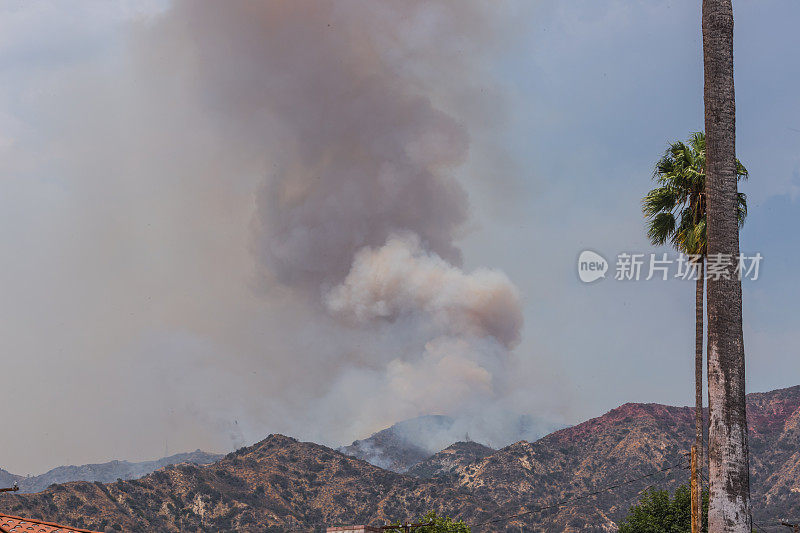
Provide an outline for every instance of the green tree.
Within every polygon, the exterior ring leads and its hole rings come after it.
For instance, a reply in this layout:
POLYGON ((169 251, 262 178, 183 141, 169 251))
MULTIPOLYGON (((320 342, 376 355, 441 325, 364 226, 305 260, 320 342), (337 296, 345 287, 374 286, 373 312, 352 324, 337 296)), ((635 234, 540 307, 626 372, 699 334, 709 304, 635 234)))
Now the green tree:
MULTIPOLYGON (((666 490, 649 489, 644 492, 637 505, 633 506, 626 517, 620 524, 618 533, 687 533, 691 531, 691 494, 689 489, 685 484, 677 488, 672 498, 666 490)), ((703 523, 702 532, 707 532, 708 493, 704 491, 702 498, 702 511, 703 523)))
MULTIPOLYGON (((419 528, 412 530, 416 533, 470 533, 470 528, 462 521, 457 521, 449 517, 438 516, 434 511, 430 511, 421 518, 415 521, 415 523, 432 523, 433 525, 419 528)), ((398 526, 398 531, 403 531, 399 524, 395 524, 398 526)))
MULTIPOLYGON (((695 331, 695 436, 699 465, 703 466, 703 402, 702 395, 704 310, 703 306, 704 284, 704 264, 707 251, 706 224, 706 181, 705 177, 706 151, 705 135, 700 131, 690 135, 687 143, 678 141, 671 144, 656 165, 653 178, 659 185, 644 197, 642 208, 647 221, 647 234, 652 244, 660 246, 669 243, 679 251, 692 257, 697 270, 695 301, 696 326, 695 331)), ((738 193, 736 216, 740 227, 744 223, 747 213, 746 195, 738 193)), ((736 159, 736 175, 738 180, 748 178, 748 170, 736 159)))

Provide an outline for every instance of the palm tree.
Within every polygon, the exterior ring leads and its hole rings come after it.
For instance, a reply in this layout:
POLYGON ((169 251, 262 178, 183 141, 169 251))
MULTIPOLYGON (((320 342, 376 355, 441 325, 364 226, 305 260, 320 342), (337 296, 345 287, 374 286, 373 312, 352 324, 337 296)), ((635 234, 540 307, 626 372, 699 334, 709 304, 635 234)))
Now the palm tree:
MULTIPOLYGON (((659 185, 643 198, 643 213, 648 220, 647 234, 652 244, 660 246, 670 242, 679 252, 689 256, 696 269, 696 317, 695 340, 695 423, 698 464, 703 465, 703 402, 702 398, 703 356, 703 325, 704 267, 707 250, 706 229, 706 212, 705 171, 706 155, 705 136, 701 131, 691 135, 687 143, 678 141, 671 144, 656 165, 653 178, 659 185)), ((737 215, 739 227, 744 223, 747 213, 746 195, 738 192, 737 215)), ((736 165, 737 179, 746 179, 748 175, 746 168, 737 160, 736 165)), ((701 502, 695 500, 694 504, 699 510, 701 502)), ((699 500, 700 491, 694 499, 699 500)))
MULTIPOLYGON (((745 393, 745 360, 742 325, 742 303, 741 280, 733 273, 734 264, 727 264, 727 276, 709 279, 707 296, 708 306, 708 384, 709 406, 709 532, 749 533, 752 529, 749 480, 749 466, 745 393)), ((739 233, 737 225, 737 172, 735 144, 735 109, 733 55, 733 10, 731 0, 702 0, 702 21, 704 76, 705 130, 707 137, 706 178, 707 204, 707 250, 709 257, 737 257, 739 253, 739 233)))

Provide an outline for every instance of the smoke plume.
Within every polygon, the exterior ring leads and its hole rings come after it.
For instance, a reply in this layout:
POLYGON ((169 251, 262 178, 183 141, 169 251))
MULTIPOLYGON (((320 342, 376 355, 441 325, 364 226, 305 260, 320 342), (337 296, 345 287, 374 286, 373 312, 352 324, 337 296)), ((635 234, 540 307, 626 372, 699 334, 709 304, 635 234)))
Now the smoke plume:
POLYGON ((193 74, 203 104, 234 139, 260 149, 268 157, 267 178, 257 198, 254 251, 269 276, 279 283, 318 291, 323 285, 340 282, 349 270, 356 251, 365 246, 380 246, 396 231, 417 233, 429 250, 458 265, 460 254, 452 239, 467 217, 467 196, 448 171, 464 161, 468 147, 468 131, 455 118, 435 107, 406 70, 408 56, 435 33, 446 38, 471 10, 413 1, 395 4, 354 1, 322 2, 302 0, 290 2, 178 2, 161 29, 168 39, 181 30, 188 32, 180 47, 190 46, 193 74))
MULTIPOLYGON (((168 435, 171 447, 221 449, 277 431, 336 445, 405 419, 430 412, 491 420, 505 410, 522 324, 519 292, 503 273, 490 269, 464 270, 458 243, 468 228, 470 206, 460 178, 474 151, 468 125, 491 119, 495 111, 483 97, 482 57, 494 37, 495 11, 476 2, 336 0, 178 1, 123 26, 115 48, 45 75, 35 69, 15 99, 31 107, 19 115, 36 118, 41 137, 0 154, 23 198, 47 198, 49 202, 12 205, 23 243, 57 243, 17 257, 10 275, 37 279, 26 284, 10 284, 5 324, 10 351, 22 354, 8 372, 24 376, 45 365, 64 377, 31 406, 55 435, 63 424, 96 427, 93 443, 138 426, 154 428, 116 445, 114 456, 157 455, 168 435), (79 409, 67 414, 61 396, 79 397, 82 390, 120 398, 117 410, 79 409), (47 335, 14 336, 26 324, 37 324, 47 335), (57 176, 58 180, 31 180, 29 176, 57 176)), ((81 451, 57 461, 91 462, 97 459, 77 436, 66 448, 81 451)), ((6 134, 24 139, 35 137, 23 123, 6 134)), ((87 392, 83 402, 96 406, 87 392)))
POLYGON ((508 350, 513 348, 519 340, 522 318, 519 296, 515 287, 502 272, 484 269, 467 274, 431 252, 423 248, 419 237, 413 233, 400 236, 391 236, 380 249, 364 248, 355 255, 351 269, 344 281, 329 292, 326 299, 328 311, 353 323, 366 324, 377 320, 394 322, 405 316, 418 315, 434 324, 444 334, 475 338, 491 337, 508 350))
MULTIPOLYGON (((392 355, 368 357, 346 342, 340 347, 344 361, 335 374, 348 375, 348 365, 361 366, 372 373, 365 381, 389 389, 402 417, 427 412, 454 412, 494 397, 502 387, 509 351, 518 343, 523 319, 517 290, 503 273, 484 269, 467 274, 460 269, 462 255, 455 242, 468 217, 467 194, 452 174, 467 158, 470 139, 466 128, 457 118, 436 106, 426 92, 418 74, 409 69, 409 58, 436 43, 454 41, 479 25, 475 6, 420 2, 382 4, 348 0, 340 2, 178 3, 156 31, 172 37, 179 23, 187 33, 179 48, 190 47, 192 74, 201 103, 230 137, 264 152, 266 177, 257 194, 252 246, 264 287, 283 287, 321 313, 363 336, 377 329, 392 355)), ((431 53, 430 61, 438 67, 445 58, 431 53)))

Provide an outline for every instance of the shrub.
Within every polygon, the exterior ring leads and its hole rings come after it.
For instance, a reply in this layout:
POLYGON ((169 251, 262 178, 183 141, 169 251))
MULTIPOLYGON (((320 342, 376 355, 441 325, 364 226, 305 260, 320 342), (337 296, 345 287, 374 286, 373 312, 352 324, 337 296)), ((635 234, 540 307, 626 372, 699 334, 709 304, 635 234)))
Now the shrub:
MULTIPOLYGON (((619 533, 649 533, 655 531, 667 533, 682 533, 691 530, 691 494, 689 489, 685 484, 677 488, 672 499, 666 490, 649 489, 643 493, 638 504, 632 507, 624 521, 620 523, 619 533)), ((703 499, 703 532, 707 532, 708 494, 704 490, 703 499)))

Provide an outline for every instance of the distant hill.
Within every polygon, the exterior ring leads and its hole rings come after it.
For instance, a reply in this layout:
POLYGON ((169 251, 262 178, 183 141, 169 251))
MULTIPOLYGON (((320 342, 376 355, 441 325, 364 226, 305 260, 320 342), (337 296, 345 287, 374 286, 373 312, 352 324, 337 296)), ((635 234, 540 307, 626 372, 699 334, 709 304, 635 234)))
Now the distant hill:
POLYGON ((30 517, 46 516, 51 520, 100 531, 163 532, 194 531, 283 532, 294 527, 316 527, 325 523, 370 522, 380 516, 397 516, 422 512, 425 495, 440 496, 452 503, 451 510, 467 505, 468 493, 445 487, 430 493, 428 487, 413 478, 382 469, 320 445, 300 442, 282 435, 272 435, 257 444, 230 454, 212 465, 200 466, 185 464, 167 467, 138 480, 122 481, 109 484, 77 482, 53 486, 38 494, 13 494, 0 499, 0 511, 30 517))
MULTIPOLYGON (((430 509, 468 521, 476 532, 522 531, 611 531, 647 486, 671 489, 688 481, 688 471, 678 468, 641 478, 681 461, 693 441, 694 414, 692 408, 647 404, 626 404, 602 416, 556 432, 534 442, 521 441, 479 458, 486 450, 469 443, 459 443, 415 467, 420 477, 388 471, 325 447, 275 435, 206 466, 186 464, 166 467, 140 479, 106 484, 79 482, 55 485, 38 494, 8 494, 0 499, 0 512, 50 520, 100 531, 178 532, 191 531, 281 532, 296 529, 318 531, 326 525, 348 523, 379 523, 418 516, 430 509), (611 486, 616 488, 585 498, 588 493, 611 486), (575 500, 559 507, 556 502, 575 500), (485 523, 514 515, 511 519, 485 523)), ((776 516, 800 516, 800 386, 768 393, 747 395, 753 505, 756 521, 773 524, 776 516)))
POLYGON ((77 466, 60 466, 40 475, 26 477, 11 474, 0 468, 0 486, 11 486, 16 480, 21 492, 26 493, 40 492, 53 484, 75 481, 96 481, 107 483, 121 479, 126 480, 139 478, 166 466, 181 463, 190 463, 200 465, 211 464, 223 456, 198 450, 193 452, 181 453, 155 460, 142 462, 114 461, 96 464, 88 464, 77 466))
POLYGON ((473 442, 457 442, 410 468, 407 473, 415 477, 424 478, 431 478, 441 476, 451 476, 458 477, 467 466, 495 452, 492 448, 473 442))
POLYGON ((404 473, 417 464, 427 459, 455 442, 472 441, 494 448, 501 447, 522 440, 535 440, 563 426, 541 421, 526 415, 519 415, 511 413, 499 413, 490 420, 479 420, 467 418, 453 418, 441 415, 422 416, 399 422, 364 439, 355 441, 351 445, 338 448, 343 453, 364 460, 374 465, 399 473, 404 473))
POLYGON ((454 418, 438 415, 428 415, 397 423, 390 427, 374 434, 367 439, 354 441, 351 445, 338 448, 343 453, 358 458, 385 469, 401 473, 429 457, 453 441, 450 437, 454 422, 454 418))
POLYGON ((12 474, 5 470, 0 468, 0 488, 10 488, 14 482, 18 482, 23 477, 16 475, 12 474))

